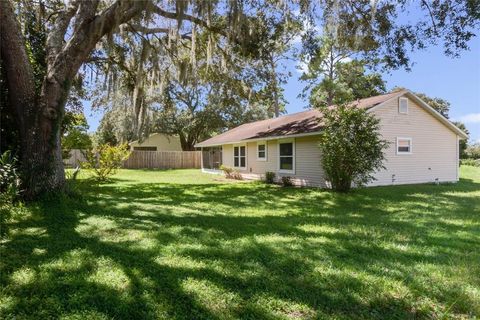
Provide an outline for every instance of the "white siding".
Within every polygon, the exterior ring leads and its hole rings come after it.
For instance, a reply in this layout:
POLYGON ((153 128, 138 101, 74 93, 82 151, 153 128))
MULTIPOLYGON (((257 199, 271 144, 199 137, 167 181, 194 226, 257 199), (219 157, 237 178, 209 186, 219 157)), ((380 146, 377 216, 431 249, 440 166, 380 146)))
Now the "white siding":
POLYGON ((233 167, 233 145, 223 145, 222 148, 222 164, 228 167, 233 167))
POLYGON ((321 153, 318 144, 318 137, 313 136, 309 137, 295 138, 296 158, 296 167, 295 174, 290 176, 294 177, 296 185, 315 186, 325 186, 325 180, 321 164, 321 153))
POLYGON ((436 178, 439 182, 457 181, 457 171, 458 167, 457 158, 457 135, 426 111, 411 100, 409 100, 408 114, 402 114, 398 112, 398 98, 372 111, 381 121, 381 131, 383 138, 391 143, 386 152, 386 170, 382 170, 376 174, 377 181, 373 181, 372 185, 407 184, 416 183, 435 182, 436 178), (397 137, 412 138, 412 154, 396 154, 396 141, 397 137))
MULTIPOLYGON (((248 175, 249 178, 257 179, 261 179, 267 171, 275 172, 278 177, 285 176, 290 176, 294 178, 294 184, 306 186, 325 186, 321 164, 321 155, 318 146, 317 137, 312 136, 308 137, 295 138, 295 174, 278 173, 278 144, 279 140, 270 140, 266 141, 267 145, 267 161, 261 161, 257 160, 257 142, 251 142, 247 143, 247 169, 238 171, 248 175)), ((223 145, 223 164, 233 168, 233 145, 223 145)))

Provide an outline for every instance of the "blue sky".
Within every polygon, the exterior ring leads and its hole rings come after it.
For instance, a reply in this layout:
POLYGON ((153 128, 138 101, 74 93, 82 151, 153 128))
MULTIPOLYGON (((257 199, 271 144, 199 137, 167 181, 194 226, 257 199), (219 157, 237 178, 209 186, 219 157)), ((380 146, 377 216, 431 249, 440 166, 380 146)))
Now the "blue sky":
MULTIPOLYGON (((442 98, 451 103, 450 118, 464 122, 470 132, 470 140, 480 142, 480 41, 478 37, 469 43, 471 50, 462 52, 460 58, 448 58, 443 53, 443 46, 431 47, 425 50, 411 53, 410 57, 415 64, 410 72, 403 70, 393 71, 389 74, 382 74, 387 82, 387 90, 397 86, 405 87, 415 92, 422 92, 430 96, 442 98)), ((292 113, 304 110, 306 102, 296 97, 305 85, 297 79, 301 74, 296 70, 294 61, 290 61, 287 66, 293 75, 285 86, 285 96, 288 103, 286 108, 288 113, 292 113)), ((85 101, 85 112, 91 131, 96 131, 102 114, 98 113, 92 113, 89 102, 85 101)))

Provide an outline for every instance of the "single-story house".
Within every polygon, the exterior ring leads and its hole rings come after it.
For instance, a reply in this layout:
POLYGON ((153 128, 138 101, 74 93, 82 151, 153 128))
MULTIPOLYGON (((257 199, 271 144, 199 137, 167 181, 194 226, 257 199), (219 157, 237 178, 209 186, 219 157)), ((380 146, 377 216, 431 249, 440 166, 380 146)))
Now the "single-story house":
MULTIPOLYGON (((433 182, 456 182, 459 178, 459 140, 467 138, 466 134, 409 90, 402 90, 378 96, 371 97, 354 102, 358 107, 366 109, 380 119, 381 135, 391 143, 386 151, 385 169, 375 173, 376 180, 370 185, 411 184, 433 182)), ((308 110, 271 119, 244 124, 197 144, 202 151, 202 170, 209 172, 219 172, 218 168, 222 164, 236 169, 246 178, 261 179, 267 171, 275 172, 277 177, 291 176, 296 185, 324 187, 328 185, 321 164, 322 156, 318 146, 318 136, 321 129, 320 123, 321 113, 317 110, 308 110)))
POLYGON ((160 133, 154 133, 147 138, 141 142, 137 141, 130 142, 129 145, 132 151, 182 151, 180 140, 179 136, 173 136, 160 133))

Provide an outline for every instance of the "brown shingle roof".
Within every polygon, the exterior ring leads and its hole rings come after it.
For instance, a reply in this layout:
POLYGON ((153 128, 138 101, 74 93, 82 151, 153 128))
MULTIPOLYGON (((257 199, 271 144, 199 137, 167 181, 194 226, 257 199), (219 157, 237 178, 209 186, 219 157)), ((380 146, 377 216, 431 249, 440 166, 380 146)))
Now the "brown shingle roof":
MULTIPOLYGON (((282 116, 275 118, 248 123, 239 126, 195 145, 198 147, 211 146, 232 143, 248 140, 282 136, 286 136, 318 132, 321 128, 319 120, 322 118, 322 113, 318 110, 309 110, 282 116)), ((351 103, 361 108, 369 109, 394 97, 402 95, 406 91, 398 91, 390 93, 358 100, 351 103)))

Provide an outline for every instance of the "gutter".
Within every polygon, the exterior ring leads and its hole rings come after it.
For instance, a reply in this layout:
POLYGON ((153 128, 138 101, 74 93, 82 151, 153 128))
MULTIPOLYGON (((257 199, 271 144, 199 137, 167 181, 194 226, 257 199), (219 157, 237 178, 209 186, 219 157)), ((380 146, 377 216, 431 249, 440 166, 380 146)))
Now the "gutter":
POLYGON ((204 144, 200 143, 195 145, 195 147, 209 147, 225 145, 230 144, 237 144, 249 142, 264 141, 283 139, 290 138, 291 138, 320 135, 321 131, 314 131, 316 132, 304 133, 288 135, 274 136, 273 136, 258 138, 247 139, 235 141, 230 141, 218 143, 210 144, 204 144))

